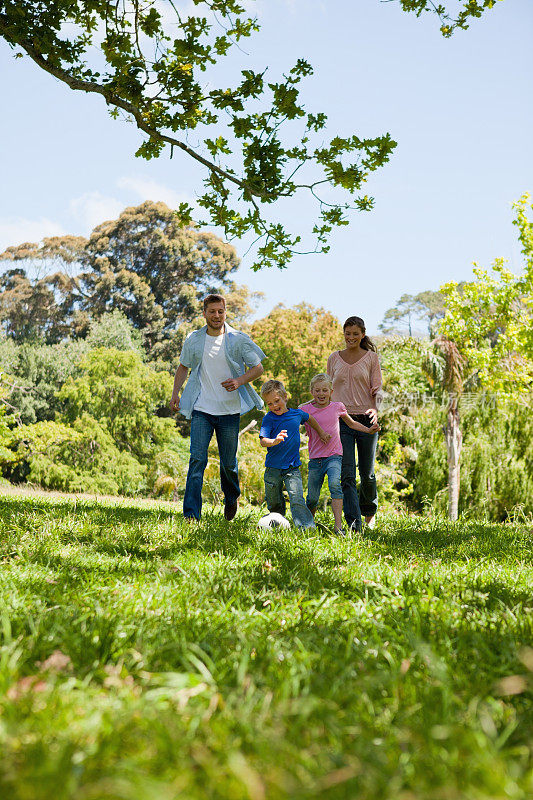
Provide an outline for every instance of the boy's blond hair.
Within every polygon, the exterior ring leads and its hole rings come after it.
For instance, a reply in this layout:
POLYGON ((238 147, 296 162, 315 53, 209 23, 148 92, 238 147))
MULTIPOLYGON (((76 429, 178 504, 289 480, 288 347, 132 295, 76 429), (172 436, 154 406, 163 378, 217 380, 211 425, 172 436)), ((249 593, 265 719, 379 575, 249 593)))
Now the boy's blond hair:
POLYGON ((260 389, 260 393, 263 398, 268 394, 272 392, 278 392, 281 396, 287 397, 287 392, 282 382, 278 380, 274 379, 270 379, 265 382, 260 389))
POLYGON ((328 374, 324 373, 320 373, 315 375, 314 375, 310 382, 310 390, 312 390, 315 385, 320 382, 324 382, 328 384, 331 389, 333 383, 331 378, 328 374))

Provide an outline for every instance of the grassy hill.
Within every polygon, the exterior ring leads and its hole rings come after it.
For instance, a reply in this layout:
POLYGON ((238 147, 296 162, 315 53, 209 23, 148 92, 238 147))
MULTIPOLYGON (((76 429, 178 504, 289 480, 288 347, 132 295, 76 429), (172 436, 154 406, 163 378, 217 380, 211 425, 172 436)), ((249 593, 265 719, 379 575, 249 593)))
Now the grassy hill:
POLYGON ((531 747, 533 670, 532 524, 501 525, 416 518, 389 518, 376 530, 354 539, 335 539, 326 532, 258 531, 254 517, 241 513, 231 525, 214 511, 198 526, 188 526, 170 506, 9 496, 0 499, 0 626, 0 796, 13 800, 159 800, 307 798, 381 800, 530 798, 533 794, 531 747))

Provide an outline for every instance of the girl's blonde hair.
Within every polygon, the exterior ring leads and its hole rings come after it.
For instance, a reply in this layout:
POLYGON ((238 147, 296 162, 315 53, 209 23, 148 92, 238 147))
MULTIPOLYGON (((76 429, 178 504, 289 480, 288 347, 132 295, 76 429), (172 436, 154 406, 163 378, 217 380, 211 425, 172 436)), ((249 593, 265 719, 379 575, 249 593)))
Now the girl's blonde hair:
POLYGON ((328 384, 331 390, 332 386, 332 379, 328 374, 324 373, 321 373, 314 375, 310 382, 310 389, 311 391, 316 384, 320 382, 324 382, 328 384))

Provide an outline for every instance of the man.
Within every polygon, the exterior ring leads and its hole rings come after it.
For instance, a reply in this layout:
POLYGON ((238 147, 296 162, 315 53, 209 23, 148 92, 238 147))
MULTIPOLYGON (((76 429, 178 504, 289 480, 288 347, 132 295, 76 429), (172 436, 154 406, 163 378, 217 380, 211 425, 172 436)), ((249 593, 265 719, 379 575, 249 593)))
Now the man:
POLYGON ((248 335, 234 330, 226 321, 226 306, 224 297, 218 294, 210 294, 204 299, 203 310, 206 326, 189 334, 184 343, 175 377, 170 409, 178 411, 191 421, 190 458, 183 505, 183 514, 188 521, 199 520, 201 515, 203 478, 208 458, 208 447, 214 431, 216 435, 220 459, 221 487, 225 498, 224 515, 227 520, 232 520, 236 514, 240 492, 236 454, 238 442, 240 416, 255 407, 260 409, 264 403, 249 383, 263 374, 262 361, 266 356, 248 335), (179 394, 190 368, 191 372, 180 399, 179 394))

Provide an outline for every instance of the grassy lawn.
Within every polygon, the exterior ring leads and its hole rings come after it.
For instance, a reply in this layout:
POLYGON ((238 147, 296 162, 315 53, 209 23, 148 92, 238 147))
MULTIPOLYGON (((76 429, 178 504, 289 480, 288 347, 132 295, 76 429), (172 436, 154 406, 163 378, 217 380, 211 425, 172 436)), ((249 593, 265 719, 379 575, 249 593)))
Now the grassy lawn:
POLYGON ((381 800, 532 798, 533 794, 532 748, 533 630, 532 525, 505 525, 393 517, 359 539, 337 539, 324 532, 258 531, 254 519, 242 513, 230 525, 217 513, 207 514, 200 526, 188 527, 171 507, 10 496, 1 499, 0 572, 0 796, 9 800, 162 800, 208 798, 239 800, 312 797, 381 800))

